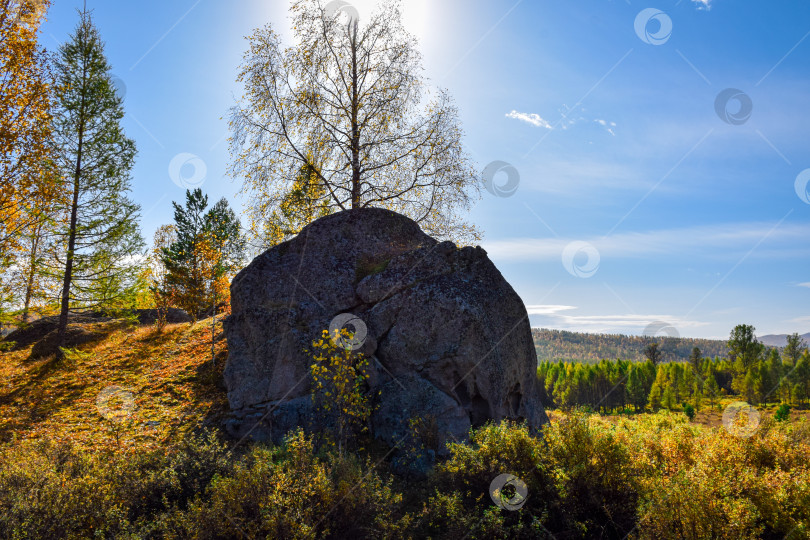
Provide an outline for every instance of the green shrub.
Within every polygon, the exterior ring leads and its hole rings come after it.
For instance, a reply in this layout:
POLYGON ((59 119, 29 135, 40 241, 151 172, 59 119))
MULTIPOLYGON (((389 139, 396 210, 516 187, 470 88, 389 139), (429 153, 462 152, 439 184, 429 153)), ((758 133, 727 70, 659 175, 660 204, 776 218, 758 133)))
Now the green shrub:
MULTIPOLYGON (((437 489, 444 494, 444 500, 438 495, 434 498, 452 510, 455 498, 459 496, 467 509, 454 519, 455 513, 448 514, 444 523, 449 529, 470 528, 469 520, 486 522, 491 530, 489 537, 499 537, 503 534, 517 538, 531 528, 535 516, 546 516, 559 497, 553 490, 552 476, 547 463, 543 458, 547 451, 541 438, 530 433, 526 425, 503 421, 499 423, 488 423, 476 430, 471 430, 469 443, 452 443, 448 445, 451 455, 447 461, 437 465, 434 480, 437 489), (501 474, 512 474, 525 483, 528 491, 527 500, 519 510, 502 510, 495 505, 490 496, 490 485, 501 474)), ((436 522, 435 510, 430 508, 427 515, 436 522)), ((487 538, 482 529, 475 537, 487 538)))
POLYGON ((218 441, 214 432, 204 432, 197 435, 189 435, 180 440, 176 446, 162 451, 136 454, 118 469, 118 490, 123 500, 129 501, 128 511, 129 519, 144 528, 144 532, 151 529, 150 524, 154 517, 168 511, 185 509, 190 501, 206 488, 215 477, 229 473, 232 469, 231 455, 224 445, 218 441))
POLYGON ((810 439, 807 430, 764 420, 750 438, 733 437, 723 427, 708 429, 686 423, 684 416, 666 413, 620 422, 616 429, 639 478, 638 527, 633 536, 646 539, 678 537, 703 538, 806 538, 806 524, 810 522, 810 439))
POLYGON ((66 444, 24 441, 0 448, 0 538, 351 538, 627 538, 807 538, 810 513, 810 423, 804 420, 788 423, 765 418, 749 438, 734 437, 721 428, 710 429, 688 422, 685 415, 668 412, 609 421, 593 415, 559 415, 537 435, 521 424, 491 423, 471 432, 469 442, 449 445, 450 455, 422 480, 388 477, 382 451, 375 462, 351 452, 316 451, 312 438, 300 431, 290 434, 282 447, 255 444, 236 457, 210 433, 187 437, 167 449, 106 452, 83 451, 66 444), (489 492, 491 482, 500 474, 513 474, 525 483, 528 491, 524 506, 511 510, 494 505, 489 492))
POLYGON ((408 532, 413 535, 408 538, 461 539, 525 539, 554 538, 549 531, 544 528, 540 518, 522 510, 513 512, 502 510, 493 504, 487 494, 476 506, 471 506, 459 492, 455 491, 450 493, 437 492, 429 498, 422 511, 417 517, 408 532), (523 519, 514 519, 519 516, 523 519))
POLYGON ((614 428, 609 425, 591 425, 588 415, 574 414, 564 417, 548 426, 545 431, 546 450, 543 457, 548 460, 559 501, 551 510, 556 519, 551 525, 555 529, 568 534, 581 534, 586 536, 625 537, 635 526, 638 488, 633 467, 626 448, 614 434, 614 428))
POLYGON ((780 422, 789 420, 790 412, 790 406, 783 403, 777 409, 774 416, 775 420, 780 422))
POLYGON ((696 413, 695 408, 690 404, 686 404, 684 407, 684 413, 691 422, 694 418, 696 413))
POLYGON ((179 538, 191 537, 205 539, 244 537, 246 530, 253 537, 284 538, 376 538, 398 536, 398 532, 409 523, 410 516, 397 514, 402 498, 391 489, 389 480, 384 480, 370 463, 362 464, 352 456, 330 453, 324 460, 315 455, 312 440, 299 431, 289 435, 283 448, 256 446, 246 459, 236 464, 232 474, 214 478, 208 489, 194 500, 186 511, 177 513, 167 524, 167 535, 179 538))
POLYGON ((127 528, 125 507, 116 495, 109 469, 101 456, 82 453, 67 444, 23 442, 16 446, 0 449, 0 538, 17 539, 66 538, 82 538, 91 536, 112 537, 122 534, 127 528))

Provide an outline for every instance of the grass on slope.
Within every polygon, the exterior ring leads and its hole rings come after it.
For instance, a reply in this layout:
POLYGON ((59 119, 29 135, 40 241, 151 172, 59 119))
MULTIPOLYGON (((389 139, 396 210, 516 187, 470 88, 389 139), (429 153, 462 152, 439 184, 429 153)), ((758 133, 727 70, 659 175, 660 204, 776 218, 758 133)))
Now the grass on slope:
POLYGON ((56 441, 70 441, 83 448, 114 448, 119 451, 131 451, 137 447, 156 447, 195 427, 213 422, 228 409, 225 391, 218 386, 227 354, 221 323, 217 321, 215 329, 215 363, 211 359, 211 318, 192 325, 186 324, 170 325, 159 335, 152 326, 132 326, 123 321, 92 324, 93 329, 107 334, 105 339, 79 348, 60 362, 52 358, 29 361, 30 347, 19 351, 0 353, 0 443, 24 439, 48 439, 56 441))

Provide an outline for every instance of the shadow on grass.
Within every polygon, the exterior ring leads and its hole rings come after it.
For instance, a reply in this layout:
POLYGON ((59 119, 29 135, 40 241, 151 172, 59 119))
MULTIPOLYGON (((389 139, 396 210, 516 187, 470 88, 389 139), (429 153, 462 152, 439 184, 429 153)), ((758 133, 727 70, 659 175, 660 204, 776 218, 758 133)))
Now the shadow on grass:
POLYGON ((53 356, 31 361, 25 358, 25 349, 4 358, 9 368, 11 384, 0 390, 0 442, 9 441, 14 435, 39 438, 51 432, 71 437, 74 429, 84 430, 88 423, 101 419, 95 406, 96 394, 107 386, 119 386, 135 394, 137 404, 131 425, 132 435, 159 424, 172 436, 179 431, 197 430, 204 427, 219 429, 228 409, 223 373, 227 357, 227 345, 219 324, 216 329, 213 360, 211 354, 210 322, 202 321, 193 326, 186 323, 170 325, 160 333, 151 328, 128 326, 124 321, 114 321, 93 329, 104 335, 78 348, 76 353, 60 360, 53 356))

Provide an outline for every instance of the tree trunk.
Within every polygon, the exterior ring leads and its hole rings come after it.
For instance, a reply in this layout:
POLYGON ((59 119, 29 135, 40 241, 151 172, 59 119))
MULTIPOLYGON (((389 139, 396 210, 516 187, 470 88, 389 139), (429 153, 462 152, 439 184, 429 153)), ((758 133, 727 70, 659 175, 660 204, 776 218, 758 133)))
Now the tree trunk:
POLYGON ((351 142, 352 164, 352 201, 351 208, 358 208, 360 205, 360 131, 358 123, 359 100, 358 83, 357 46, 358 23, 355 20, 350 26, 352 58, 352 97, 351 106, 352 138, 351 142))
MULTIPOLYGON (((73 193, 67 255, 61 300, 61 308, 58 326, 57 343, 57 357, 61 359, 63 355, 61 348, 64 344, 70 304, 70 289, 72 278, 75 245, 77 229, 78 207, 82 161, 83 139, 85 123, 85 98, 83 93, 79 113, 79 123, 76 164, 73 181, 73 193)), ((87 63, 85 57, 82 80, 83 88, 86 83, 87 77, 87 63)))
MULTIPOLYGON (((58 329, 57 347, 63 347, 67 324, 70 300, 69 296, 72 277, 76 232, 81 164, 82 131, 80 128, 80 132, 76 170, 74 174, 74 187, 69 234, 68 247, 61 299, 61 308, 58 329)), ((61 348, 59 349, 58 356, 62 356, 61 348)))
POLYGON ((216 312, 217 298, 215 287, 215 284, 212 280, 212 314, 211 337, 211 349, 212 369, 215 365, 215 345, 214 341, 215 337, 216 312))
POLYGON ((36 258, 40 236, 43 225, 40 224, 35 228, 31 248, 25 296, 23 311, 21 315, 21 321, 24 325, 28 322, 29 318, 30 303, 33 295, 33 291, 35 272, 35 266, 36 258))

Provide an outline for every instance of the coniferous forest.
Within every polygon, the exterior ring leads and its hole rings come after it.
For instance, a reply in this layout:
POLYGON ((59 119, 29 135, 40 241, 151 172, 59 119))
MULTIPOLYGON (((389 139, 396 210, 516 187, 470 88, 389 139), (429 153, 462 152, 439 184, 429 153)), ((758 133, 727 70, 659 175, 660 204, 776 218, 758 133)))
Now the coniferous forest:
MULTIPOLYGON (((805 342, 796 334, 789 336, 787 346, 781 349, 765 347, 754 338, 754 329, 747 325, 740 325, 732 331, 723 356, 707 357, 698 347, 694 347, 686 361, 664 361, 658 341, 647 338, 635 338, 646 343, 644 361, 618 360, 604 360, 594 363, 539 361, 538 375, 544 390, 543 398, 545 406, 557 408, 585 407, 602 412, 623 411, 631 407, 635 412, 682 409, 688 406, 690 411, 716 407, 722 398, 734 396, 752 405, 783 404, 787 406, 806 407, 810 398, 810 356, 805 342)), ((603 336, 594 336, 593 340, 602 340, 603 336)))

